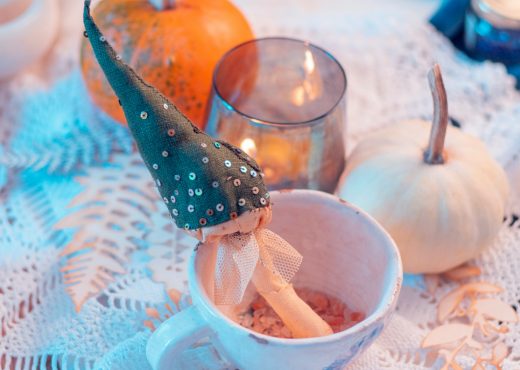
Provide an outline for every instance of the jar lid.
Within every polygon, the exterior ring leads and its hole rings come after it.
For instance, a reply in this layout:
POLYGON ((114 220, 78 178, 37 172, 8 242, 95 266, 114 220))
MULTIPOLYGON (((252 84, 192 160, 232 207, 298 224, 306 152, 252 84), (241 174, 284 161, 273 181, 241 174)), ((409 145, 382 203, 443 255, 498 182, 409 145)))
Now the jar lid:
POLYGON ((474 12, 480 17, 488 21, 494 26, 498 28, 520 30, 520 1, 516 0, 472 0, 471 5, 474 12))

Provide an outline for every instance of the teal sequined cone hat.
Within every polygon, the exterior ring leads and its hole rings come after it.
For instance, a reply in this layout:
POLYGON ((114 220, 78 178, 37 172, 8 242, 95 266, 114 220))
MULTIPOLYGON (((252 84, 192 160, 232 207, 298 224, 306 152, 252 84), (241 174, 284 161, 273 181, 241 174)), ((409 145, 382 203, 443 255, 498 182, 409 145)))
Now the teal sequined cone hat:
MULTIPOLYGON (((84 12, 85 34, 89 39, 97 59, 109 82, 119 99, 140 152, 172 217, 178 226, 183 228, 202 242, 202 246, 197 253, 208 253, 215 266, 214 283, 208 294, 216 304, 237 304, 241 302, 246 288, 251 282, 296 337, 308 337, 332 334, 332 328, 298 297, 290 281, 300 266, 303 257, 288 243, 279 236, 265 228, 271 217, 269 197, 260 168, 254 160, 237 148, 223 141, 216 141, 193 125, 172 103, 153 87, 147 84, 128 66, 122 61, 96 26, 90 14, 90 0, 85 0, 84 12)), ((166 359, 153 357, 149 359, 154 368, 169 368, 166 359)), ((148 345, 155 343, 153 336, 148 345)))
POLYGON ((222 141, 216 141, 193 125, 188 118, 179 111, 176 106, 157 90, 145 82, 127 65, 120 58, 100 31, 90 15, 90 0, 84 2, 84 14, 85 36, 88 37, 97 59, 109 82, 119 99, 123 109, 130 129, 137 143, 140 153, 154 180, 162 197, 178 227, 190 230, 217 225, 236 218, 249 211, 269 206, 269 195, 263 180, 261 170, 257 163, 240 149, 222 141))

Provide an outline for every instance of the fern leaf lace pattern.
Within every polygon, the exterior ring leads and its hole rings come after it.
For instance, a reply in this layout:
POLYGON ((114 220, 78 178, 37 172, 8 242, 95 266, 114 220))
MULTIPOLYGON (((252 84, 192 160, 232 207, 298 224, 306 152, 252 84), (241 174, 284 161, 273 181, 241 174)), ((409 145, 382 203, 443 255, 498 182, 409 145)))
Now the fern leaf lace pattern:
MULTIPOLYGON (((51 53, 37 66, 0 85, 0 248, 0 369, 104 369, 149 370, 144 347, 153 327, 189 304, 186 267, 196 242, 175 228, 139 156, 134 152, 132 140, 126 128, 111 121, 92 106, 78 68, 79 45, 82 35, 82 1, 61 0, 62 31, 51 53)), ((350 151, 365 133, 411 117, 429 119, 432 109, 424 74, 435 61, 441 64, 450 101, 451 121, 484 141, 496 159, 508 169, 518 166, 520 151, 520 95, 502 66, 490 63, 477 64, 460 55, 443 37, 404 8, 391 15, 376 11, 363 17, 335 12, 335 5, 313 8, 309 2, 237 0, 259 37, 278 35, 307 39, 331 51, 345 66, 348 76, 348 147, 350 151)), ((443 280, 432 293, 428 288, 428 280, 420 276, 408 276, 394 318, 374 345, 358 359, 352 369, 387 369, 418 370, 443 368, 442 357, 434 351, 421 348, 421 340, 437 326, 437 303, 459 284, 443 280)), ((520 193, 512 197, 497 243, 470 264, 479 267, 481 275, 470 280, 484 280, 504 288, 495 297, 518 310, 520 306, 520 193)), ((176 364, 177 368, 231 369, 208 341, 186 351, 176 364)), ((504 344, 508 351, 501 365, 503 369, 516 369, 520 360, 520 325, 512 323, 508 331, 490 339, 504 344)), ((465 369, 471 369, 475 360, 471 352, 460 352, 456 361, 465 369)))

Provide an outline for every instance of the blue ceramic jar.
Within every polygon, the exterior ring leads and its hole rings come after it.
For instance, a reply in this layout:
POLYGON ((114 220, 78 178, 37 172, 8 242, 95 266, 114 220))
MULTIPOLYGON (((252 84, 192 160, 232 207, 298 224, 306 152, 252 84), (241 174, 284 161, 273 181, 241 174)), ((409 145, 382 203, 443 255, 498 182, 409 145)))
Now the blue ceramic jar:
POLYGON ((472 0, 471 5, 466 15, 465 26, 465 46, 469 54, 473 57, 480 60, 490 60, 503 63, 509 67, 520 65, 520 0, 472 0))

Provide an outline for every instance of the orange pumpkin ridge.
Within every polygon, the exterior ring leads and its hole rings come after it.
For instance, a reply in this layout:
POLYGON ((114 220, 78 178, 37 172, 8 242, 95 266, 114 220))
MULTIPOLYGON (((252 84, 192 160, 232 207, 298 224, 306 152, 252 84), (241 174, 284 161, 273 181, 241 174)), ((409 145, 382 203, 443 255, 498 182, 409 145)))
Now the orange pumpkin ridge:
MULTIPOLYGON (((148 0, 103 0, 94 8, 93 17, 104 34, 124 60, 142 77, 169 98, 201 129, 205 125, 204 117, 210 93, 213 69, 222 55, 231 48, 254 37, 251 29, 247 21, 238 9, 227 0, 177 0, 172 9, 156 10, 148 0)), ((93 52, 87 40, 83 40, 81 48, 81 68, 90 97, 99 108, 120 123, 127 123, 117 99, 95 59, 93 52)))

